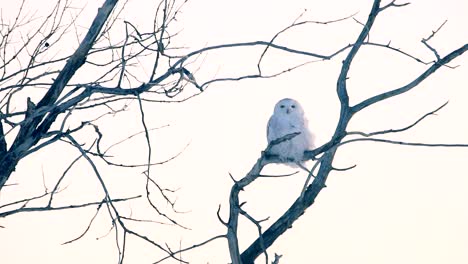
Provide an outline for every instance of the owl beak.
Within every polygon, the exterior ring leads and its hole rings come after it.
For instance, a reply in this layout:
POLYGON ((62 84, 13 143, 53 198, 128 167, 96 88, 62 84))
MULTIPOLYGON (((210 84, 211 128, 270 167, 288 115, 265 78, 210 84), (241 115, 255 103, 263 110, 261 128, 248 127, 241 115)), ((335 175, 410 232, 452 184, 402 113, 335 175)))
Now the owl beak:
POLYGON ((288 114, 290 113, 290 109, 288 108, 286 111, 287 115, 288 114))

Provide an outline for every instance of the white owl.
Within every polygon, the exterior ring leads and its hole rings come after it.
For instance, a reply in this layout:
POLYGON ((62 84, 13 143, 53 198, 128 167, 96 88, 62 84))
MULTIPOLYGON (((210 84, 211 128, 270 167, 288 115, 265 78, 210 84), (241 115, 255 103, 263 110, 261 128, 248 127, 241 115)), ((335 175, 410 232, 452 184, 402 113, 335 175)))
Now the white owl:
POLYGON ((314 148, 313 137, 308 127, 308 121, 304 115, 304 112, 300 104, 294 99, 285 98, 279 101, 275 106, 273 115, 270 117, 267 128, 267 137, 268 143, 289 134, 297 132, 302 133, 289 140, 285 141, 273 146, 269 153, 273 155, 277 155, 285 162, 301 163, 305 150, 310 150, 314 148))

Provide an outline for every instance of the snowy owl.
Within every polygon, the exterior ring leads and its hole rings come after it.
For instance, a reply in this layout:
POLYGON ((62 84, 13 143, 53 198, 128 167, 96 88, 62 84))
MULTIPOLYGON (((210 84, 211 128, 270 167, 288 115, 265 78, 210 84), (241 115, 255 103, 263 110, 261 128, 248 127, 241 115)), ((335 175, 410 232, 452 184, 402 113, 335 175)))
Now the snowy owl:
POLYGON ((313 138, 308 127, 308 121, 304 115, 304 112, 300 104, 294 99, 285 98, 279 101, 275 106, 273 115, 269 118, 267 129, 267 139, 269 143, 276 139, 280 138, 286 135, 297 132, 302 133, 289 140, 285 141, 273 146, 270 150, 270 154, 279 156, 282 161, 287 162, 300 163, 303 158, 304 150, 314 149, 313 138))

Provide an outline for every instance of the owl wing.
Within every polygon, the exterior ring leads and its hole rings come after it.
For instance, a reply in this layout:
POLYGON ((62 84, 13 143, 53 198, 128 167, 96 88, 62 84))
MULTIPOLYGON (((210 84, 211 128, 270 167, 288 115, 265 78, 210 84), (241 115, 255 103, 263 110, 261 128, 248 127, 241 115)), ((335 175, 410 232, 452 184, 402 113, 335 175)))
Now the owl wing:
POLYGON ((277 138, 277 129, 278 121, 276 116, 274 115, 272 115, 269 120, 268 122, 267 129, 267 139, 268 143, 269 143, 275 139, 277 138))
POLYGON ((306 141, 308 150, 309 149, 313 149, 315 148, 315 144, 314 142, 315 138, 314 134, 310 131, 307 118, 305 116, 303 119, 303 129, 302 133, 304 134, 304 138, 306 141))

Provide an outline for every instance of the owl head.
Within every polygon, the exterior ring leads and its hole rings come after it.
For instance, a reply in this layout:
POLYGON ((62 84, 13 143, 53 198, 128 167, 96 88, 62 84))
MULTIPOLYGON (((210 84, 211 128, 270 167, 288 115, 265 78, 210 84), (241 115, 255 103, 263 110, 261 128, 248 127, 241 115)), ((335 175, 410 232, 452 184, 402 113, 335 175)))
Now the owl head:
POLYGON ((275 105, 274 114, 289 115, 302 115, 305 113, 304 112, 301 106, 296 100, 288 98, 286 98, 281 100, 275 105))

